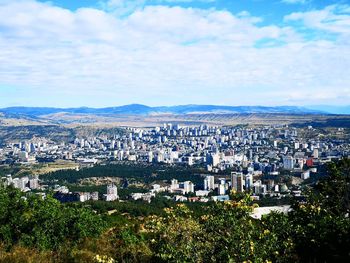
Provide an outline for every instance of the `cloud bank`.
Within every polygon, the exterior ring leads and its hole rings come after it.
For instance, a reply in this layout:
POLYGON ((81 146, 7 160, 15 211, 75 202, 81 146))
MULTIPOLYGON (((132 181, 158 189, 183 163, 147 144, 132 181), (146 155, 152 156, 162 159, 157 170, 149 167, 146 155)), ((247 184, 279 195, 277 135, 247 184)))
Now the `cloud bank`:
POLYGON ((323 9, 292 13, 286 16, 280 24, 261 26, 262 17, 256 17, 246 12, 235 14, 225 10, 173 7, 162 5, 145 5, 141 3, 129 7, 127 1, 110 1, 107 9, 83 8, 73 11, 55 6, 49 3, 42 3, 30 0, 16 1, 0 1, 0 93, 2 106, 19 105, 74 106, 86 105, 99 107, 137 102, 151 105, 201 103, 236 105, 327 104, 347 104, 350 100, 350 40, 350 7, 346 5, 327 6, 323 9))

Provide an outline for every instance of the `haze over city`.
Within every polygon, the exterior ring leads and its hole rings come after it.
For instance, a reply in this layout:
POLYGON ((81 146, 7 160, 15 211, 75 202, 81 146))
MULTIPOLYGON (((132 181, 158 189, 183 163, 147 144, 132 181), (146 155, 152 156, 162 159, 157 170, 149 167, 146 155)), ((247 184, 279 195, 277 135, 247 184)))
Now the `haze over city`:
POLYGON ((78 107, 82 106, 101 107, 140 103, 151 106, 189 104, 240 105, 348 105, 350 100, 349 75, 350 61, 350 6, 347 1, 289 0, 266 1, 262 0, 232 1, 216 0, 154 0, 66 1, 0 0, 0 107, 23 106, 78 107))

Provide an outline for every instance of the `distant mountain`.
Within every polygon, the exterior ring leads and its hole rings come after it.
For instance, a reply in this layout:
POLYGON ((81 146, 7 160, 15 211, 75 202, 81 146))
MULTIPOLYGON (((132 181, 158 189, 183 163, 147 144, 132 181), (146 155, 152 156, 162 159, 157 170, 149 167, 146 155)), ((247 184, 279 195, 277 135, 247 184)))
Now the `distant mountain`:
POLYGON ((308 109, 310 109, 318 111, 322 111, 327 112, 333 114, 350 114, 350 105, 346 106, 340 106, 322 105, 313 105, 311 106, 307 106, 308 109))
POLYGON ((34 107, 11 107, 0 109, 0 112, 7 114, 25 115, 35 117, 59 113, 84 114, 136 114, 134 115, 143 114, 148 114, 152 108, 144 105, 138 104, 129 104, 131 105, 117 106, 119 107, 97 108, 82 107, 76 108, 68 108, 34 107))
POLYGON ((300 114, 326 114, 329 112, 318 109, 312 109, 304 107, 290 106, 278 106, 274 107, 262 106, 229 106, 207 105, 189 105, 167 106, 151 107, 140 104, 132 104, 123 106, 100 108, 90 108, 86 107, 74 108, 61 108, 39 107, 12 107, 0 109, 0 112, 4 114, 13 116, 15 115, 35 117, 41 117, 47 115, 60 113, 77 114, 111 115, 139 115, 162 114, 204 114, 208 113, 213 114, 239 114, 262 113, 300 114))
POLYGON ((167 112, 175 114, 203 113, 234 113, 238 114, 249 113, 278 113, 299 114, 315 114, 322 113, 321 111, 311 110, 306 108, 291 106, 278 106, 274 107, 260 106, 228 106, 206 105, 179 105, 181 106, 158 107, 154 107, 153 110, 160 112, 167 112))

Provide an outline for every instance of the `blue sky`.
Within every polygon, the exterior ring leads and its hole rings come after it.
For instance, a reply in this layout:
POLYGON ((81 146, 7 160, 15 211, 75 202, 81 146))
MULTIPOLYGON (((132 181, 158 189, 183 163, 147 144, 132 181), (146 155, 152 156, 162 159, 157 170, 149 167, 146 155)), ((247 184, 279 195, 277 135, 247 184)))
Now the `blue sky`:
POLYGON ((25 0, 0 0, 0 107, 24 105, 31 106, 75 107, 82 106, 100 107, 137 103, 152 105, 203 104, 234 105, 349 105, 350 99, 350 1, 318 0, 187 0, 111 0, 101 1, 83 0, 47 1, 25 0))

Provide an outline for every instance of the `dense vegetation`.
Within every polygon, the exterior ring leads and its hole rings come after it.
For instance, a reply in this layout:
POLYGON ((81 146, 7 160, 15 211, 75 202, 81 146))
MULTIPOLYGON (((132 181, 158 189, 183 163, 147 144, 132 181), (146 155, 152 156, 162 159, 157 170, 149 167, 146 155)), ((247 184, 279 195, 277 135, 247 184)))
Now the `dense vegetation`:
MULTIPOLYGON (((122 214, 127 215, 131 217, 144 217, 152 215, 165 215, 165 209, 168 208, 175 207, 177 203, 172 200, 157 196, 158 197, 153 198, 151 203, 146 203, 140 200, 135 201, 131 200, 127 202, 120 202, 90 201, 85 203, 75 204, 73 206, 88 206, 95 211, 99 213, 105 213, 109 211, 116 211, 118 215, 122 214)), ((202 215, 205 213, 204 209, 209 203, 189 202, 185 205, 197 216, 202 215)))
POLYGON ((131 178, 147 183, 155 181, 170 180, 174 178, 178 179, 180 181, 185 181, 190 180, 196 184, 201 184, 203 180, 200 175, 203 170, 198 169, 185 166, 175 166, 155 164, 132 164, 119 163, 115 164, 99 165, 90 168, 81 169, 80 171, 62 170, 43 175, 40 178, 47 181, 57 180, 62 182, 75 183, 80 179, 95 177, 108 177, 131 178))
POLYGON ((185 204, 175 205, 170 203, 158 205, 165 207, 162 213, 158 210, 141 216, 126 212, 127 203, 117 206, 113 203, 102 203, 79 205, 63 205, 49 197, 44 200, 36 195, 24 199, 21 193, 13 189, 0 189, 0 242, 2 243, 0 251, 0 261, 5 262, 175 262, 349 262, 350 258, 350 160, 346 159, 329 166, 329 176, 307 190, 303 201, 294 200, 291 213, 286 214, 272 213, 259 220, 251 218, 250 214, 254 206, 249 195, 232 193, 231 200, 226 202, 212 203, 200 208, 200 214, 185 204), (103 212, 111 209, 117 209, 113 215, 109 216, 103 212))
POLYGON ((16 166, 15 165, 11 166, 0 166, 0 177, 3 177, 10 174, 14 175, 15 174, 19 173, 21 171, 21 167, 20 166, 16 166))
POLYGON ((305 123, 294 123, 290 125, 298 128, 301 127, 312 126, 316 128, 336 127, 346 128, 350 128, 350 119, 345 117, 329 117, 327 118, 322 120, 303 122, 305 123))
POLYGON ((16 247, 28 247, 42 251, 59 251, 67 246, 74 245, 81 240, 88 237, 98 237, 105 228, 106 224, 100 215, 95 214, 91 209, 64 206, 55 199, 49 196, 44 199, 40 196, 34 195, 24 196, 19 190, 8 187, 7 189, 0 187, 0 242, 2 250, 10 250, 16 247))

